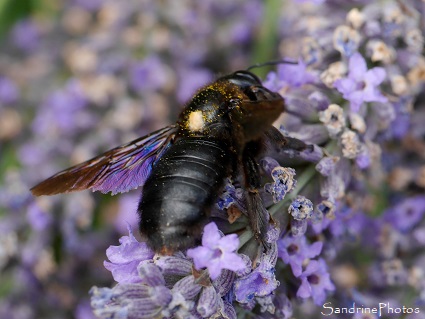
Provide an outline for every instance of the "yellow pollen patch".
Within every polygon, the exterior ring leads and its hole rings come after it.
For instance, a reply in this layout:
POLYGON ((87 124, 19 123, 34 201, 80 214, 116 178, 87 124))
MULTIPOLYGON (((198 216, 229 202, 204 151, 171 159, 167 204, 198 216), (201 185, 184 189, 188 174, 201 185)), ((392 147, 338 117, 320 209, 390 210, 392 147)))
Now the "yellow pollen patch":
POLYGON ((205 124, 203 115, 202 111, 193 111, 195 112, 191 112, 188 117, 188 128, 192 131, 200 131, 204 128, 204 124, 205 124))

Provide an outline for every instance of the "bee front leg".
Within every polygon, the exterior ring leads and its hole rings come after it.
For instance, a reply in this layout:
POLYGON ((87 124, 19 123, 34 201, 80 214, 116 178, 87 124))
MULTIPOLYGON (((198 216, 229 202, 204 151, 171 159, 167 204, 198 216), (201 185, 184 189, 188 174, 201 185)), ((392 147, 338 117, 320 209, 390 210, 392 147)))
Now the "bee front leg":
POLYGON ((298 139, 287 136, 282 135, 282 134, 278 129, 272 126, 264 133, 265 137, 265 140, 269 142, 270 144, 274 146, 277 151, 286 150, 300 151, 309 150, 313 151, 313 145, 308 144, 298 139))
POLYGON ((266 240, 267 229, 269 222, 269 214, 264 205, 260 196, 259 191, 261 184, 259 165, 255 160, 255 157, 261 148, 256 142, 251 142, 246 145, 243 155, 243 168, 245 187, 246 194, 245 198, 248 217, 251 229, 257 241, 259 241, 265 249, 269 249, 270 245, 266 240))

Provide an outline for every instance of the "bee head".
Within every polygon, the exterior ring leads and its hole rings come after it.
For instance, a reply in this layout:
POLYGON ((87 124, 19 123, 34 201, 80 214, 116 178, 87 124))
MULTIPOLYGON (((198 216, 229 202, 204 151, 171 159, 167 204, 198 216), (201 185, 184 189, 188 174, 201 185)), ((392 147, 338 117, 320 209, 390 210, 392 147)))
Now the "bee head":
POLYGON ((236 86, 241 93, 241 98, 239 101, 238 105, 232 113, 234 118, 243 128, 247 140, 255 139, 261 135, 279 116, 284 110, 284 100, 279 93, 271 91, 262 85, 261 80, 254 74, 248 71, 242 70, 233 73, 223 78, 225 80, 236 86))
POLYGON ((229 130, 236 126, 242 129, 242 134, 246 141, 255 139, 261 136, 278 117, 284 110, 284 99, 277 93, 269 90, 263 86, 260 79, 254 74, 248 71, 238 71, 222 77, 198 91, 180 115, 179 122, 179 126, 185 130, 186 134, 193 135, 220 135, 226 128, 229 130))

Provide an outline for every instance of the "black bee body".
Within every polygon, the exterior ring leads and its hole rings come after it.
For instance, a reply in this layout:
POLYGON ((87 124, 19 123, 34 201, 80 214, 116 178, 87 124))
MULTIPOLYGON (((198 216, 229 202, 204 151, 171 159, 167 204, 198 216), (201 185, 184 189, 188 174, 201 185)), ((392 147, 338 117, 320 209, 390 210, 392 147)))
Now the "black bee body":
MULTIPOLYGON (((279 94, 266 89, 255 75, 247 71, 239 71, 223 77, 198 91, 179 116, 177 123, 109 151, 88 161, 63 171, 40 183, 32 189, 33 195, 49 195, 87 189, 116 193, 124 192, 143 185, 142 197, 138 207, 141 234, 147 238, 147 242, 156 252, 169 253, 191 247, 199 242, 203 225, 208 221, 209 213, 224 186, 227 177, 243 176, 247 214, 254 236, 266 247, 265 235, 267 229, 268 216, 259 195, 260 178, 257 160, 267 143, 291 148, 291 140, 284 137, 271 125, 284 110, 284 100, 279 94)), ((298 150, 306 146, 302 142, 295 145, 298 150)))
POLYGON ((229 150, 228 146, 220 141, 210 139, 203 137, 189 137, 176 141, 155 165, 151 174, 144 185, 142 196, 138 209, 140 216, 140 230, 147 238, 151 247, 158 251, 165 247, 169 250, 177 250, 183 247, 193 247, 199 238, 198 235, 208 215, 208 210, 214 203, 224 184, 225 179, 230 175, 233 154, 229 150))
MULTIPOLYGON (((193 246, 199 241, 199 235, 203 226, 206 222, 211 207, 216 201, 224 185, 226 178, 234 174, 237 169, 237 163, 242 161, 245 145, 251 137, 247 137, 241 122, 237 121, 236 117, 245 94, 241 88, 242 84, 247 87, 260 83, 250 74, 241 72, 238 76, 229 77, 218 81, 200 90, 181 114, 178 122, 180 130, 177 134, 176 142, 170 147, 155 165, 143 188, 143 194, 138 209, 140 216, 140 232, 146 236, 149 244, 156 251, 170 252, 193 246)), ((283 103, 278 106, 278 114, 283 111, 283 103)), ((266 126, 270 126, 271 122, 266 122, 266 126)), ((252 99, 258 100, 254 95, 252 99)), ((279 101, 283 100, 278 96, 279 101)), ((264 129, 259 132, 263 133, 264 129)))

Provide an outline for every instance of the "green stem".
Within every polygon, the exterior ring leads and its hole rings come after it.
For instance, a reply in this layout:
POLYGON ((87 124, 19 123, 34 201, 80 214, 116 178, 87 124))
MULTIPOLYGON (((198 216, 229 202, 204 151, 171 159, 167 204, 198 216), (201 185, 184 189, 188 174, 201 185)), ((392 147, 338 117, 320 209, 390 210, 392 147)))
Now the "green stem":
MULTIPOLYGON (((278 27, 282 4, 282 0, 265 0, 264 3, 264 13, 262 19, 261 27, 258 33, 257 39, 253 49, 253 64, 266 62, 278 58, 275 55, 277 51, 278 27)), ((267 72, 267 68, 261 68, 255 71, 260 77, 264 77, 267 72)))
POLYGON ((247 228, 239 237, 239 248, 243 247, 252 237, 253 239, 253 234, 250 228, 247 228))

